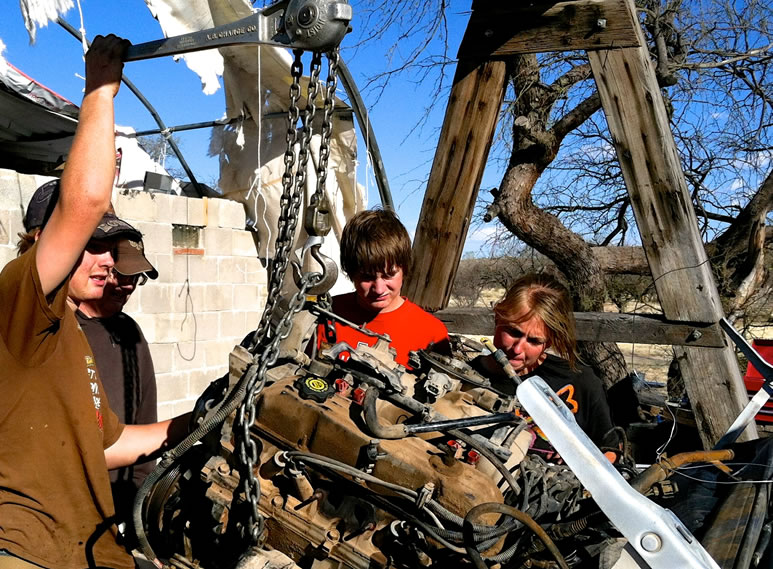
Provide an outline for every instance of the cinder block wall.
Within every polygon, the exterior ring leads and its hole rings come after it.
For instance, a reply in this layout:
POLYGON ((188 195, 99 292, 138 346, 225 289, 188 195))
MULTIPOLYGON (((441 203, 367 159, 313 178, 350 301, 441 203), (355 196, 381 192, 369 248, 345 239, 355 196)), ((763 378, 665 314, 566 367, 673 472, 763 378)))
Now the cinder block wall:
MULTIPOLYGON (((142 232, 147 257, 159 271, 159 279, 150 281, 134 293, 125 309, 140 325, 149 343, 156 371, 159 401, 159 419, 168 418, 191 409, 196 399, 210 382, 226 372, 229 352, 246 334, 257 326, 266 297, 266 271, 256 257, 256 249, 251 233, 245 230, 245 214, 240 203, 219 199, 196 199, 156 193, 132 191, 114 194, 113 201, 117 214, 142 232)), ((15 256, 16 234, 21 231, 23 210, 34 190, 45 178, 19 175, 0 169, 0 267, 15 256)))

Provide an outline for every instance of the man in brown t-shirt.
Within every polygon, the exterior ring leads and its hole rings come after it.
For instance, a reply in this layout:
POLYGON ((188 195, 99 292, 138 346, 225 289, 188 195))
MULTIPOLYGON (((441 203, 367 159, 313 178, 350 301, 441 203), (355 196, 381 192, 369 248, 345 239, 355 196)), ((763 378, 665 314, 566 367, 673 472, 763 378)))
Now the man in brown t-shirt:
MULTIPOLYGON (((185 419, 125 428, 108 406, 90 347, 66 303, 69 278, 87 264, 96 265, 88 244, 109 206, 115 167, 113 101, 120 84, 123 54, 129 43, 112 35, 96 38, 86 58, 86 86, 77 130, 61 180, 59 196, 46 211, 42 231, 34 233, 34 245, 0 272, 0 472, 0 568, 30 566, 69 569, 92 567, 132 568, 135 562, 115 541, 114 513, 107 469, 129 465, 180 439, 188 428, 185 419)), ((90 287, 104 286, 105 275, 96 271, 88 275, 90 287)))

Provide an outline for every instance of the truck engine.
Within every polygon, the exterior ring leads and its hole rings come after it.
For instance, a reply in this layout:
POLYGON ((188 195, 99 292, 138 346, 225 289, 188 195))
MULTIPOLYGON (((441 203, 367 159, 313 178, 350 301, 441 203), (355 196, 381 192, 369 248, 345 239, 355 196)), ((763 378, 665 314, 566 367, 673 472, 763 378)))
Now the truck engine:
MULTIPOLYGON (((551 464, 526 453, 531 437, 526 421, 514 413, 518 404, 513 396, 504 396, 460 359, 425 351, 413 353, 410 370, 396 363, 385 336, 372 347, 352 347, 342 343, 307 352, 305 346, 318 321, 310 311, 297 313, 292 333, 282 341, 276 363, 267 370, 265 384, 255 399, 254 416, 247 419, 254 460, 242 460, 238 409, 218 418, 251 366, 251 354, 240 345, 231 353, 230 374, 212 383, 198 401, 193 418, 194 425, 216 424, 205 436, 159 466, 141 490, 141 544, 176 567, 234 568, 241 556, 253 504, 243 482, 251 475, 258 490, 255 502, 262 551, 278 551, 300 567, 415 567, 446 566, 468 560, 470 548, 499 563, 552 558, 552 541, 537 523, 563 522, 554 537, 568 538, 575 530, 567 520, 583 516, 585 497, 580 483, 565 465, 551 464), (501 512, 517 508, 519 519, 501 512)), ((577 548, 578 559, 589 556, 577 548)))

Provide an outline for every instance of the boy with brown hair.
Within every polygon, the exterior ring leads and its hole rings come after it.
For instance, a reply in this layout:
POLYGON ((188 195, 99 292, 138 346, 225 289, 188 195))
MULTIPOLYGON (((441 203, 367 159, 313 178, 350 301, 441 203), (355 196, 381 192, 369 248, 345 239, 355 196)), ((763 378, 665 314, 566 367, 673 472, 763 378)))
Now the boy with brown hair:
MULTIPOLYGON (((333 297, 333 313, 374 332, 388 335, 391 339, 390 346, 396 350, 396 362, 408 366, 409 352, 431 347, 449 353, 447 329, 441 321, 401 295, 403 279, 411 262, 411 242, 407 231, 393 212, 385 210, 368 210, 356 214, 344 227, 341 242, 341 266, 356 288, 354 292, 333 297)), ((355 347, 361 344, 372 346, 376 341, 375 337, 366 335, 336 321, 334 329, 321 327, 325 339, 328 343, 343 342, 355 347)))

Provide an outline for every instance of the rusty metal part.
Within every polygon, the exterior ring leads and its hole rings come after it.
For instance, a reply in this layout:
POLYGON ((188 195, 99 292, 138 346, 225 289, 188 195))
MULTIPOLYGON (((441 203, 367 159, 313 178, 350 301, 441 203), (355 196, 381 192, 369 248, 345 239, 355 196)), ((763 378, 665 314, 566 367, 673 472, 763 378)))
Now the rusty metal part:
POLYGON ((706 462, 711 463, 715 462, 732 460, 736 454, 731 450, 712 450, 710 451, 701 451, 682 453, 669 458, 664 458, 659 462, 652 465, 647 469, 631 481, 631 486, 638 491, 644 494, 656 483, 666 479, 676 469, 687 464, 702 462, 706 462))
MULTIPOLYGON (((302 399, 292 385, 296 378, 288 378, 265 389, 259 403, 255 427, 268 433, 271 439, 282 441, 284 445, 337 459, 352 466, 357 466, 360 449, 371 443, 371 438, 359 427, 350 414, 351 401, 335 396, 322 404, 302 399), (287 409, 295 409, 293 419, 288 421, 287 409)), ((385 481, 410 488, 418 488, 431 481, 439 488, 436 500, 461 517, 478 501, 501 502, 503 497, 493 481, 470 465, 459 463, 462 467, 458 472, 431 458, 439 453, 435 446, 421 439, 411 437, 395 441, 385 440, 380 442, 380 450, 386 455, 377 460, 372 474, 385 481), (451 485, 449 477, 455 479, 451 485)))

